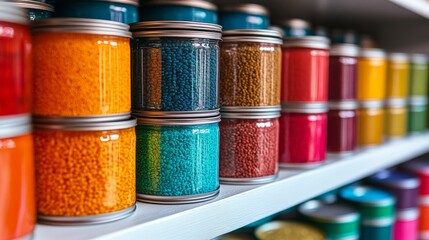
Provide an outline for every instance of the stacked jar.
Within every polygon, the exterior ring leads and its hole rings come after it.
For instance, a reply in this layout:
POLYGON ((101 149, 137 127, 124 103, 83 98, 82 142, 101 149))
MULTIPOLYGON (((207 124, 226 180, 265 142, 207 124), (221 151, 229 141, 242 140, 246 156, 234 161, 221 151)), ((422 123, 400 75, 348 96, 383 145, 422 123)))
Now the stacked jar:
POLYGON ((329 92, 328 97, 329 101, 328 124, 328 131, 327 150, 330 155, 339 156, 339 157, 351 154, 356 148, 356 139, 357 109, 358 105, 356 99, 357 66, 358 62, 357 58, 359 53, 359 46, 348 44, 337 44, 332 46, 330 50, 329 69, 329 92))
POLYGON ((112 21, 76 18, 51 18, 36 21, 33 26, 33 110, 35 127, 34 138, 35 148, 37 191, 37 207, 39 222, 58 225, 74 225, 100 223, 117 220, 129 216, 135 209, 135 135, 134 128, 137 121, 130 116, 131 97, 130 54, 130 34, 128 25, 112 21))
POLYGON ((282 22, 281 26, 284 32, 285 37, 302 37, 311 35, 312 32, 310 23, 304 20, 300 19, 289 19, 282 22))
POLYGON ((16 1, 11 1, 15 6, 20 7, 26 9, 27 13, 27 16, 30 21, 33 21, 41 19, 49 18, 53 15, 54 11, 54 7, 52 5, 39 0, 14 0, 16 1))
POLYGON ((422 116, 422 113, 428 112, 426 106, 420 105, 426 100, 422 100, 426 97, 428 97, 428 60, 426 55, 422 54, 411 54, 410 69, 410 79, 409 90, 410 106, 409 113, 408 130, 410 133, 421 132, 429 126, 427 120, 429 120, 429 116, 422 116), (422 126, 422 124, 426 124, 426 127, 422 126), (420 119, 416 116, 420 115, 420 119), (422 122, 426 119, 426 123, 422 122), (422 99, 420 100, 413 100, 415 99, 422 99))
POLYGON ((360 186, 350 186, 341 190, 339 194, 342 199, 354 205, 359 211, 361 215, 361 223, 360 221, 361 229, 361 233, 360 240, 392 240, 395 211, 395 200, 392 195, 384 191, 375 188, 360 186))
POLYGON ((357 98, 359 102, 357 132, 357 141, 358 147, 364 148, 378 145, 383 142, 384 122, 384 115, 383 102, 385 98, 386 74, 387 65, 385 52, 380 49, 363 49, 358 62, 357 98))
POLYGON ((222 25, 224 31, 228 30, 241 29, 268 29, 270 25, 269 12, 264 6, 256 4, 250 3, 243 3, 239 4, 227 5, 220 10, 219 17, 219 24, 222 25))
POLYGON ((384 189, 392 194, 396 200, 396 214, 393 232, 393 240, 413 240, 417 239, 418 225, 418 217, 419 213, 418 206, 418 202, 419 180, 413 175, 402 172, 391 170, 384 170, 368 178, 368 182, 371 184, 384 189))
POLYGON ((33 149, 33 142, 31 134, 31 121, 30 117, 31 99, 31 78, 32 74, 31 55, 31 49, 32 45, 26 12, 12 3, 0 1, 0 28, 2 32, 0 36, 0 197, 0 239, 30 239, 36 224, 34 168, 33 149))
POLYGON ((282 114, 280 120, 280 135, 279 158, 280 166, 296 168, 309 168, 318 166, 324 162, 326 157, 327 115, 328 81, 329 41, 326 37, 310 36, 305 37, 291 37, 285 38, 282 51, 282 67, 281 94, 282 114))
POLYGON ((240 184, 250 184, 265 183, 273 181, 277 175, 278 169, 279 126, 280 106, 280 82, 281 60, 281 49, 282 39, 280 33, 274 30, 243 29, 223 31, 223 41, 221 45, 220 66, 220 100, 222 121, 220 125, 221 140, 220 145, 220 179, 223 183, 240 184))
POLYGON ((219 189, 219 134, 218 77, 219 43, 221 36, 221 26, 214 24, 180 21, 150 21, 131 24, 131 30, 133 34, 132 47, 132 112, 138 118, 137 135, 137 199, 145 202, 170 204, 191 203, 209 200, 217 196, 219 189))
POLYGON ((419 197, 418 205, 419 203, 419 226, 418 231, 419 239, 424 240, 429 239, 429 163, 426 158, 423 158, 409 162, 403 165, 403 169, 415 175, 419 178, 420 183, 419 194, 418 199, 419 197))
POLYGON ((391 53, 388 57, 386 88, 385 128, 384 133, 386 140, 392 140, 406 136, 407 132, 407 110, 406 106, 408 93, 409 77, 409 59, 407 55, 402 53, 391 53))
POLYGON ((55 9, 56 13, 56 17, 75 18, 85 18, 96 19, 109 20, 123 23, 127 24, 137 22, 138 20, 138 14, 139 0, 72 0, 74 1, 66 0, 56 0, 55 9))

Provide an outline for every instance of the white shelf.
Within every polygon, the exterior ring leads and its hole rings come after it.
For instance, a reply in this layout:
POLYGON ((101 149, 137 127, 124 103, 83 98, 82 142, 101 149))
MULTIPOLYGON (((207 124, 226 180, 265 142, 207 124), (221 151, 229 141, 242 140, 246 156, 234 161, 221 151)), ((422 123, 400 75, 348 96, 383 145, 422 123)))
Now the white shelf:
POLYGON ((429 1, 427 0, 388 0, 410 11, 420 15, 426 18, 429 18, 429 1))
POLYGON ((338 187, 362 178, 381 169, 392 166, 429 151, 429 132, 422 135, 410 137, 361 152, 344 160, 330 160, 328 164, 316 169, 304 171, 281 170, 277 181, 270 184, 257 186, 238 186, 222 185, 219 197, 213 201, 197 204, 168 206, 138 203, 136 212, 129 218, 108 224, 80 227, 59 227, 43 225, 38 225, 35 234, 35 240, 82 240, 86 239, 109 240, 173 239, 178 240, 182 239, 191 240, 210 239, 246 225, 252 222, 290 207, 328 191, 338 187))

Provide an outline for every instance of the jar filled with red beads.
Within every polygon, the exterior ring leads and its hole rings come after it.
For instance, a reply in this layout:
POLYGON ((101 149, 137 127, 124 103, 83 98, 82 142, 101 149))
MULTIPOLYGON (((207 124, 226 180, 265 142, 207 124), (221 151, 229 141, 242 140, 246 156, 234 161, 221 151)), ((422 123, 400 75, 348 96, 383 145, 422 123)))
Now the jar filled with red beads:
POLYGON ((221 183, 234 184, 256 184, 274 181, 277 175, 278 170, 279 126, 280 108, 277 109, 267 108, 264 113, 261 108, 258 112, 249 112, 244 109, 241 113, 239 108, 234 112, 221 112, 222 120, 219 125, 220 129, 220 179, 221 183))
POLYGON ((327 150, 329 154, 335 156, 339 157, 343 157, 352 154, 356 147, 357 114, 356 110, 358 106, 357 102, 353 101, 343 101, 339 102, 329 102, 328 107, 329 107, 328 118, 328 127, 327 150))
POLYGON ((281 97, 282 103, 299 102, 324 102, 327 100, 328 92, 328 83, 329 41, 327 38, 318 36, 307 36, 305 37, 297 37, 285 38, 282 51, 282 62, 281 97))
POLYGON ((24 10, 6 2, 0 2, 0 90, 0 117, 4 117, 8 115, 18 115, 25 114, 30 112, 31 84, 31 37, 29 29, 27 25, 27 16, 24 10))
POLYGON ((299 104, 291 105, 289 104, 287 108, 283 106, 280 121, 280 130, 279 151, 279 161, 280 167, 299 168, 309 168, 316 167, 324 163, 326 156, 327 121, 327 104, 299 104))
POLYGON ((330 50, 329 65, 329 89, 328 100, 333 101, 356 100, 357 68, 357 58, 359 54, 359 50, 358 46, 350 44, 336 44, 331 46, 330 50))

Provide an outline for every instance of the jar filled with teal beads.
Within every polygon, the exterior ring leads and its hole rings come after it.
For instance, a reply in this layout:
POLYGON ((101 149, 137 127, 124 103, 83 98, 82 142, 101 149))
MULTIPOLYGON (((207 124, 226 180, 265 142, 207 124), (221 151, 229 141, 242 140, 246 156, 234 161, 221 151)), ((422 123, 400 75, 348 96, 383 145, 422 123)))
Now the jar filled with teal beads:
POLYGON ((169 116, 162 116, 167 118, 153 118, 144 117, 138 118, 138 125, 136 129, 137 143, 136 149, 137 159, 136 165, 137 169, 137 199, 144 202, 168 204, 194 203, 209 200, 217 196, 219 189, 219 124, 220 116, 195 118, 179 118, 173 119, 169 116))

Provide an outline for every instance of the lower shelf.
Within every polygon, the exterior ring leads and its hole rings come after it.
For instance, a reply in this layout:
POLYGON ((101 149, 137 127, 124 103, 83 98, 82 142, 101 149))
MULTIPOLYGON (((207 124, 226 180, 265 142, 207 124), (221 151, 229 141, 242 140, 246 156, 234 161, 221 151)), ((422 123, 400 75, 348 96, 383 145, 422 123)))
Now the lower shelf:
POLYGON ((240 186, 222 185, 220 194, 216 199, 204 203, 172 206, 138 203, 136 212, 130 218, 107 224, 79 227, 61 227, 42 225, 37 226, 35 233, 35 240, 81 240, 92 239, 103 240, 124 239, 128 240, 153 239, 159 240, 168 239, 182 239, 191 240, 210 239, 241 227, 267 216, 293 206, 328 191, 362 178, 384 168, 389 167, 408 160, 429 151, 429 132, 421 135, 409 137, 374 148, 359 152, 345 159, 339 160, 330 159, 327 164, 316 169, 304 171, 294 170, 281 170, 277 181, 264 185, 256 185, 240 186))

